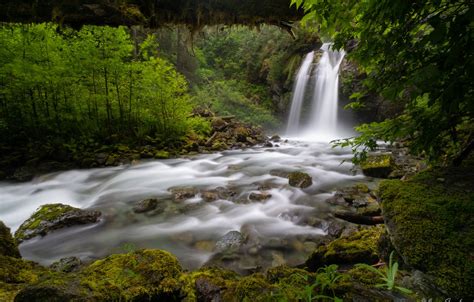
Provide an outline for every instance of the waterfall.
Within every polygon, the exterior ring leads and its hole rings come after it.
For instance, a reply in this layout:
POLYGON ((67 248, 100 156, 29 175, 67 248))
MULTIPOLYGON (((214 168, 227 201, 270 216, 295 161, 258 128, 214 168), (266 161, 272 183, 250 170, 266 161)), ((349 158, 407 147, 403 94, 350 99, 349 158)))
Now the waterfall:
POLYGON ((314 57, 314 51, 307 54, 297 74, 293 91, 293 96, 291 106, 290 113, 287 126, 287 134, 291 134, 294 135, 298 133, 302 106, 309 79, 311 75, 310 73, 311 65, 313 61, 314 57))
POLYGON ((310 119, 307 125, 302 130, 302 123, 300 118, 303 100, 303 97, 299 95, 304 94, 309 85, 308 80, 311 74, 305 73, 306 77, 300 75, 306 62, 303 63, 296 79, 293 101, 291 108, 287 134, 291 135, 306 136, 319 139, 332 139, 337 137, 338 131, 338 88, 339 68, 345 54, 344 50, 336 51, 331 49, 331 43, 324 43, 321 49, 323 53, 317 67, 314 86, 310 119))

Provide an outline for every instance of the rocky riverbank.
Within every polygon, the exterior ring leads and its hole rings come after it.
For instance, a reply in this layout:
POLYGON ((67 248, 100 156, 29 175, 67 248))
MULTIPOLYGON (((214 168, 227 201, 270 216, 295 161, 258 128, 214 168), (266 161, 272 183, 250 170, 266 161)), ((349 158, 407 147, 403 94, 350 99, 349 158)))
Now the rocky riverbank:
POLYGON ((199 116, 208 120, 211 128, 208 136, 191 135, 184 138, 182 142, 177 145, 170 146, 163 142, 149 137, 144 138, 144 142, 128 144, 115 137, 110 137, 107 141, 99 143, 92 141, 83 141, 70 144, 31 144, 21 147, 0 145, 0 180, 21 181, 31 180, 34 176, 51 172, 80 168, 92 168, 133 164, 152 159, 165 159, 180 156, 193 155, 231 149, 240 149, 260 145, 270 146, 277 145, 280 140, 278 136, 270 138, 265 135, 262 128, 239 122, 232 116, 219 117, 209 110, 199 108, 194 111, 194 116, 199 116))

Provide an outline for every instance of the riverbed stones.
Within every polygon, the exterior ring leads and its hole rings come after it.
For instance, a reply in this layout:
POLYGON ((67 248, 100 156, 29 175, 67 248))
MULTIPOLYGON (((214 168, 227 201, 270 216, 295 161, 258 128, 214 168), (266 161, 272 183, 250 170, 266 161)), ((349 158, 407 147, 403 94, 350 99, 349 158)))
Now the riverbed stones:
POLYGON ((176 187, 176 188, 169 189, 173 195, 174 201, 178 202, 181 201, 192 198, 196 196, 198 192, 198 190, 192 187, 176 187))
POLYGON ((215 191, 208 190, 210 191, 202 191, 201 194, 201 198, 206 202, 211 202, 215 201, 219 199, 219 196, 218 192, 214 190, 215 191))
POLYGON ((289 184, 294 187, 302 188, 306 188, 312 185, 312 179, 310 175, 306 173, 297 171, 298 172, 292 172, 288 174, 289 184))
POLYGON ((156 209, 158 205, 158 200, 154 198, 150 198, 148 199, 142 200, 138 202, 134 205, 133 210, 136 213, 143 213, 152 211, 156 209))
POLYGON ((249 200, 254 201, 258 201, 260 202, 265 201, 271 198, 272 196, 273 195, 268 192, 253 192, 249 194, 249 200))
POLYGON ((84 210, 67 205, 58 203, 59 204, 47 204, 42 206, 27 220, 21 225, 15 233, 15 237, 18 243, 19 242, 30 239, 37 236, 45 236, 51 231, 71 226, 89 224, 98 222, 101 215, 101 212, 93 210, 84 210))
POLYGON ((231 250, 235 250, 241 247, 244 241, 244 238, 240 232, 236 231, 231 231, 227 233, 216 242, 215 249, 218 252, 226 251, 231 250))
POLYGON ((13 257, 15 258, 19 258, 21 257, 16 243, 14 239, 11 234, 10 230, 1 220, 0 223, 0 255, 13 257))

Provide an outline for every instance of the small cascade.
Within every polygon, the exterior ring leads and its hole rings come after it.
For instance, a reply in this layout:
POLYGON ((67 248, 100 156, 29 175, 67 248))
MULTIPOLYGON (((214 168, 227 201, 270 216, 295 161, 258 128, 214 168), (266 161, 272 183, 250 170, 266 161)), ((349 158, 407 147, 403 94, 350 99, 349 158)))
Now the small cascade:
POLYGON ((307 55, 296 77, 296 81, 287 129, 287 135, 298 136, 302 136, 323 140, 336 138, 338 134, 338 88, 339 68, 346 52, 342 51, 336 51, 331 49, 331 43, 324 43, 321 49, 323 53, 317 67, 314 84, 309 82, 311 75, 311 63, 314 55, 314 51, 307 55), (308 123, 303 124, 301 120, 301 113, 303 105, 305 92, 306 94, 310 87, 314 87, 313 92, 311 108, 311 113, 308 123), (311 59, 308 63, 309 57, 311 59))
POLYGON ((297 74, 293 91, 293 95, 291 108, 287 126, 287 134, 294 135, 298 133, 302 106, 306 92, 308 84, 309 79, 311 75, 311 67, 314 57, 314 50, 313 52, 308 53, 305 58, 297 74))

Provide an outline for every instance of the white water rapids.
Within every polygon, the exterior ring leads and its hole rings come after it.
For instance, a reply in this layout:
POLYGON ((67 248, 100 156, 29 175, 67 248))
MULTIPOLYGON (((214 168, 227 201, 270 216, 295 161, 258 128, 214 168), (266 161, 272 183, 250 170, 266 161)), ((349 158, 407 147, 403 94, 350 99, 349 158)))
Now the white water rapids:
POLYGON ((66 228, 25 242, 19 247, 24 258, 47 264, 66 256, 77 256, 88 261, 115 252, 121 252, 124 244, 132 244, 137 247, 159 248, 175 253, 185 268, 196 268, 203 264, 213 255, 213 251, 201 249, 202 242, 215 243, 221 236, 230 231, 251 228, 258 238, 259 256, 267 253, 269 260, 267 266, 274 265, 279 252, 288 264, 300 264, 310 252, 300 247, 325 234, 325 220, 331 219, 334 209, 325 201, 335 189, 365 179, 361 174, 354 175, 350 172, 351 164, 340 162, 351 158, 349 150, 333 149, 326 143, 290 141, 277 148, 257 148, 202 155, 186 158, 144 162, 137 165, 85 170, 74 170, 40 176, 28 183, 12 183, 0 182, 0 219, 13 231, 41 205, 62 202, 76 207, 101 210, 103 214, 100 222, 96 224, 66 228), (204 202, 199 196, 180 202, 173 202, 169 188, 184 186, 202 189, 229 188, 237 192, 236 201, 222 200, 204 202), (159 198, 165 212, 155 216, 133 213, 132 208, 135 203, 146 198, 159 198), (281 175, 292 171, 305 171, 313 177, 313 185, 303 190, 288 185, 288 180, 281 175), (248 200, 249 193, 267 190, 272 196, 269 200, 262 202, 248 200), (309 223, 316 218, 322 223, 309 223))

